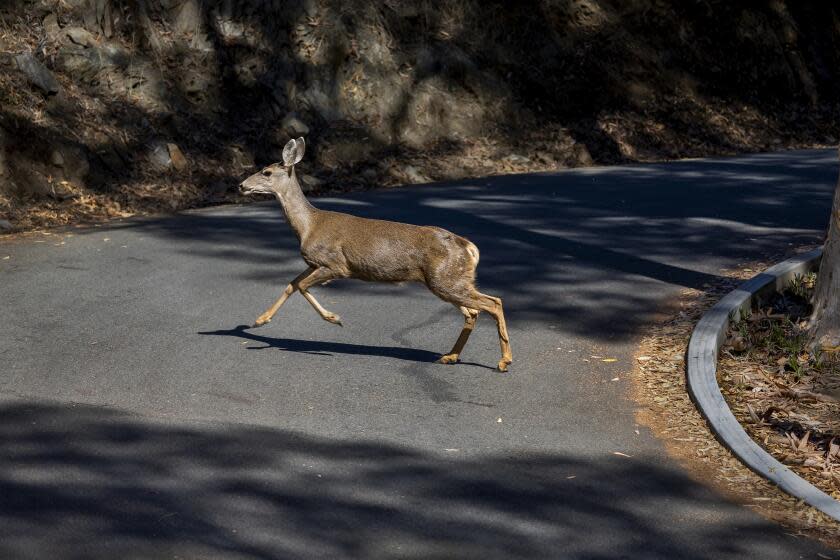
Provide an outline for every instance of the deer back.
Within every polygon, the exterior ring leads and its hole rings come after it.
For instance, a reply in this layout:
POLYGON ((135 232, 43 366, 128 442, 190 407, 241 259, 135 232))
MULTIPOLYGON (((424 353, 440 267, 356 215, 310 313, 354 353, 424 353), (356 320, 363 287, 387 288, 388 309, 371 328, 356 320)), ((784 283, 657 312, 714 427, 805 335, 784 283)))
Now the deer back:
POLYGON ((469 241, 438 227, 413 225, 396 222, 363 218, 336 212, 318 211, 312 233, 302 240, 301 251, 304 259, 309 265, 328 267, 344 276, 371 281, 399 282, 410 281, 426 282, 430 277, 445 274, 449 268, 454 273, 460 273, 470 259, 468 247, 473 246, 469 241))

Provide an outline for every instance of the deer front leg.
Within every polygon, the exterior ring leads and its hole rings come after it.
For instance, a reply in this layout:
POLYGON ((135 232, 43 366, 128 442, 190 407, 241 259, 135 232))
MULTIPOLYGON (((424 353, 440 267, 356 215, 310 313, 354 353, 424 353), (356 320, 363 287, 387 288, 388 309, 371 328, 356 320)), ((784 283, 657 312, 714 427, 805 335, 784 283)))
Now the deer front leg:
POLYGON ((308 288, 315 285, 321 284, 338 277, 330 270, 326 268, 319 268, 300 282, 298 288, 302 296, 307 300, 323 319, 331 323, 343 326, 339 316, 327 310, 309 293, 308 288))
POLYGON ((339 316, 325 309, 308 291, 301 288, 298 288, 301 294, 312 306, 324 320, 340 326, 343 326, 339 316))
POLYGON ((479 311, 461 306, 459 308, 464 316, 465 322, 462 330, 450 353, 443 355, 439 360, 440 363, 447 364, 456 363, 462 350, 474 328, 479 311))
POLYGON ((297 290, 301 281, 314 273, 316 269, 309 268, 295 278, 292 282, 288 284, 279 298, 272 306, 256 319, 253 327, 259 327, 271 321, 273 317, 288 298, 291 295, 297 290))

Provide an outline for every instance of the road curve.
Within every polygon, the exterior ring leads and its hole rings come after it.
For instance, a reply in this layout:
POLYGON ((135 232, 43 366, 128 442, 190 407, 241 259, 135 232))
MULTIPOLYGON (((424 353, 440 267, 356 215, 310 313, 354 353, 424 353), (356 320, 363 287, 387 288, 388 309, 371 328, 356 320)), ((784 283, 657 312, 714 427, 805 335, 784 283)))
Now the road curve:
POLYGON ((482 315, 459 365, 432 363, 456 339, 462 320, 458 311, 416 286, 382 286, 344 280, 313 291, 324 306, 342 316, 344 329, 325 322, 296 294, 268 327, 246 329, 304 266, 276 203, 222 208, 0 242, 0 558, 492 558, 765 559, 816 558, 827 551, 783 531, 690 479, 645 428, 635 425, 628 378, 635 343, 654 320, 659 304, 685 287, 700 287, 717 279, 722 269, 775 252, 789 244, 819 243, 827 220, 838 166, 832 149, 660 164, 569 170, 556 173, 495 177, 314 200, 317 206, 366 216, 442 226, 470 239, 480 247, 479 287, 504 299, 515 360, 508 375, 495 372, 498 348, 493 321, 482 315))

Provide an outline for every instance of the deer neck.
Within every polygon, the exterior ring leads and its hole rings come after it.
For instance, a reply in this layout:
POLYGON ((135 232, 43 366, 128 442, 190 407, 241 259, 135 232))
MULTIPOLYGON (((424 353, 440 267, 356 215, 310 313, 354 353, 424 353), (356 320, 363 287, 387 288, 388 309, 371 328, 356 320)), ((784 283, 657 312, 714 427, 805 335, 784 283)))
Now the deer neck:
POLYGON ((286 188, 281 190, 275 191, 275 195, 282 207, 287 221, 299 240, 299 241, 305 238, 311 229, 313 221, 314 208, 309 202, 302 191, 293 168, 292 168, 289 181, 286 188))

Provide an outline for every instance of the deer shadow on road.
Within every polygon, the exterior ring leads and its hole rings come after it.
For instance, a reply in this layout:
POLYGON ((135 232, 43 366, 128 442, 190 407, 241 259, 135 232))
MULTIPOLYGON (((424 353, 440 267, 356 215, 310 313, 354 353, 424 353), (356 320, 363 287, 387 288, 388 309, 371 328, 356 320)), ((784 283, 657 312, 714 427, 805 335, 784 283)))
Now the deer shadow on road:
MULTIPOLYGON (((249 350, 261 350, 272 348, 292 352, 319 355, 331 355, 335 353, 353 355, 377 356, 397 359, 414 362, 429 363, 437 362, 441 354, 425 350, 395 346, 378 346, 324 341, 295 339, 271 337, 254 334, 248 330, 253 327, 246 325, 239 325, 231 329, 223 329, 212 331, 203 331, 196 333, 201 335, 237 337, 265 344, 261 347, 250 347, 249 350)), ((483 365, 465 362, 458 362, 464 365, 493 369, 483 365)))

